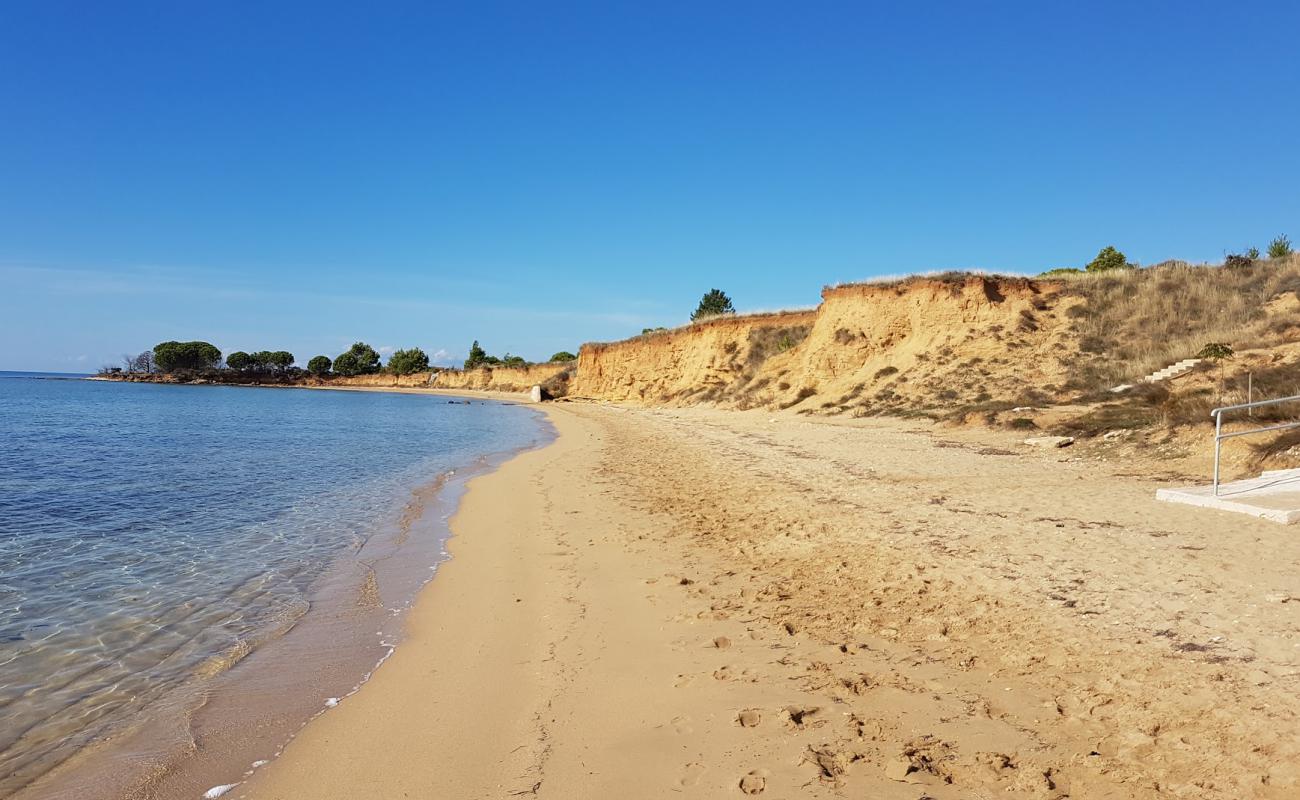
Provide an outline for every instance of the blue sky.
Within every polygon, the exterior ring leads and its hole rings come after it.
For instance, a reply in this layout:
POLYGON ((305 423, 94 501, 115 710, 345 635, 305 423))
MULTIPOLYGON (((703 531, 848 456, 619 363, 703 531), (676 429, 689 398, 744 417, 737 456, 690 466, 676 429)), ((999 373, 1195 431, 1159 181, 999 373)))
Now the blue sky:
POLYGON ((1287 232, 1300 241, 1300 61, 1295 54, 1300 5, 1237 3, 441 3, 46 2, 0 6, 0 369, 86 370, 167 339, 207 339, 225 350, 288 349, 300 358, 337 353, 359 338, 379 348, 414 346, 458 361, 475 338, 491 351, 541 359, 560 349, 683 322, 704 290, 723 287, 741 311, 814 305, 822 284, 950 267, 1026 272, 1083 263, 1110 243, 1138 261, 1213 260, 1287 232))

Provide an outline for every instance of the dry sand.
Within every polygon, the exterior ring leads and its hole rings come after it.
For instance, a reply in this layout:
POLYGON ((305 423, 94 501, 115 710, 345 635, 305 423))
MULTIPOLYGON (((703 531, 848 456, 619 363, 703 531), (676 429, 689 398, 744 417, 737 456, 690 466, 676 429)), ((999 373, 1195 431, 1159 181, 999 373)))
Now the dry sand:
POLYGON ((1265 521, 1156 503, 1151 466, 1089 463, 1067 451, 1031 451, 995 434, 939 430, 899 421, 810 421, 791 415, 558 404, 547 406, 559 440, 474 480, 453 523, 452 559, 426 588, 408 622, 408 639, 362 690, 306 727, 279 759, 227 795, 255 798, 709 798, 735 796, 893 798, 1294 798, 1300 795, 1300 577, 1300 536, 1265 521))

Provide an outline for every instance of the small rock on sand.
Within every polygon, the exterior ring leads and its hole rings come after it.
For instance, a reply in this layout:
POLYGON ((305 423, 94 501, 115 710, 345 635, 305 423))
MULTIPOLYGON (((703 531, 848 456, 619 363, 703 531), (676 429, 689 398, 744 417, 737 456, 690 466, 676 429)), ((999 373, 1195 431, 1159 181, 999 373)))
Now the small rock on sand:
POLYGON ((892 780, 899 781, 907 781, 909 776, 914 769, 909 758, 900 757, 893 760, 886 765, 885 772, 886 777, 892 780))
POLYGON ((744 727, 756 727, 761 721, 761 713, 755 709, 747 709, 740 712, 738 716, 739 723, 744 727))
POLYGON ((1039 437, 1031 437, 1024 440, 1024 444, 1031 446, 1035 446, 1045 448, 1060 448, 1072 445, 1075 441, 1074 437, 1062 436, 1043 436, 1039 437))
POLYGON ((720 636, 715 638, 713 642, 715 647, 719 649, 728 649, 731 645, 731 640, 725 636, 720 636))

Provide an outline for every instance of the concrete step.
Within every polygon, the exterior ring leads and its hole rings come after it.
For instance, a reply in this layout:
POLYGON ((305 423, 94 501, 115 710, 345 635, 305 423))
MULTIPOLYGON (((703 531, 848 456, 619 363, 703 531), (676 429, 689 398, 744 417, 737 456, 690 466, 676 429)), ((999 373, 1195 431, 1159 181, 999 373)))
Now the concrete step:
POLYGON ((1150 383, 1157 382, 1175 377, 1188 371, 1200 363, 1201 359, 1194 358, 1190 358, 1179 361, 1174 364, 1153 373, 1144 378, 1142 381, 1150 383))
MULTIPOLYGON (((1138 382, 1154 383, 1173 378, 1185 373, 1202 361, 1197 358, 1184 359, 1144 377, 1138 382)), ((1122 384, 1109 390, 1114 393, 1121 393, 1132 388, 1133 384, 1122 384)))

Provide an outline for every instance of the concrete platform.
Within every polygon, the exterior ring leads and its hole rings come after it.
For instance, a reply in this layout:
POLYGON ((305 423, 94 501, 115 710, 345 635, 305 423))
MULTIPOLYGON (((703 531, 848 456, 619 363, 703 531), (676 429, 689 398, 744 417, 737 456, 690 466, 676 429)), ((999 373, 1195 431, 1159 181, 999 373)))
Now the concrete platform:
POLYGON ((1265 471, 1259 477, 1220 484, 1218 497, 1214 496, 1210 485, 1157 490, 1156 498, 1163 501, 1180 503, 1246 514, 1285 524, 1300 522, 1300 469, 1265 471))

